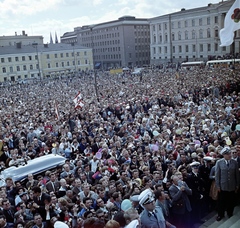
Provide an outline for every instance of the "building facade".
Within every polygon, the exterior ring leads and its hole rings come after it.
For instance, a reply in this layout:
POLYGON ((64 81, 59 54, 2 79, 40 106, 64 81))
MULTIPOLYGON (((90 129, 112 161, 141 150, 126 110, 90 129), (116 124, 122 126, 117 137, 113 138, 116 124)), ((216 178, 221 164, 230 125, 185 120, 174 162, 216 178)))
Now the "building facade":
POLYGON ((99 24, 79 27, 75 28, 73 32, 65 33, 61 38, 61 42, 66 43, 71 43, 77 35, 77 43, 86 47, 93 48, 93 57, 95 66, 103 69, 125 67, 130 67, 146 65, 150 64, 150 35, 149 24, 147 19, 138 19, 134 17, 130 16, 124 16, 117 20, 99 24))
POLYGON ((90 70, 93 69, 93 62, 92 49, 84 47, 79 45, 61 44, 45 44, 43 45, 35 43, 33 45, 19 46, 19 45, 4 47, 0 47, 0 82, 14 81, 26 79, 35 78, 41 79, 47 77, 52 77, 65 75, 72 74, 76 74, 80 71, 90 70))
POLYGON ((226 14, 234 2, 234 0, 228 0, 230 1, 225 1, 215 4, 209 4, 203 7, 187 10, 183 9, 178 12, 149 19, 150 27, 151 45, 150 43, 151 63, 156 65, 170 63, 188 61, 206 61, 213 58, 218 58, 232 54, 240 53, 240 31, 237 31, 235 41, 233 45, 226 47, 220 47, 219 31, 224 27, 224 19, 226 14))
POLYGON ((1 47, 6 46, 26 45, 31 45, 33 43, 43 44, 43 36, 29 36, 24 32, 26 31, 22 31, 22 34, 17 35, 17 33, 16 32, 14 36, 0 36, 0 45, 1 47))

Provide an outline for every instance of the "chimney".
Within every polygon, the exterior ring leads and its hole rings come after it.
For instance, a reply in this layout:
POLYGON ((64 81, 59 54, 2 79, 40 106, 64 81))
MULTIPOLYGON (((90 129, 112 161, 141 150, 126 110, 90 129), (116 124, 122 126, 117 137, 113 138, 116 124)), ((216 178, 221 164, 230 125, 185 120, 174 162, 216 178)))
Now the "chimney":
POLYGON ((26 35, 24 29, 22 32, 23 37, 24 36, 26 35))

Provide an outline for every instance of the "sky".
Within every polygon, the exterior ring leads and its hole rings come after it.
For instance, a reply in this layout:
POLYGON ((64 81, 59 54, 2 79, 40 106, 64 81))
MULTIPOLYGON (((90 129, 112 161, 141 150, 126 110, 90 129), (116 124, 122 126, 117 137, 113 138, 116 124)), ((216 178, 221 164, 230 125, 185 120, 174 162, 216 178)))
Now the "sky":
POLYGON ((169 0, 95 0, 28 0, 0 0, 0 36, 14 35, 16 31, 18 35, 22 34, 23 29, 28 36, 35 35, 42 35, 44 38, 44 43, 50 43, 50 32, 52 35, 54 41, 56 32, 58 39, 66 32, 73 31, 75 27, 100 23, 118 19, 120 17, 127 15, 134 16, 137 18, 151 18, 179 11, 183 8, 189 9, 206 6, 210 3, 217 3, 223 0, 169 0))

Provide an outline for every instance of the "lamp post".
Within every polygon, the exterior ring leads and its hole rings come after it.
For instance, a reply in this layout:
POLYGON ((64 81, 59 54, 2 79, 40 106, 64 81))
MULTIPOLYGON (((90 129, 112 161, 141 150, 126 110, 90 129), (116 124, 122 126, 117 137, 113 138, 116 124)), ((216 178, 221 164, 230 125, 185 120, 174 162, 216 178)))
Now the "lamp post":
POLYGON ((99 102, 98 91, 97 86, 97 82, 95 69, 94 56, 94 48, 93 33, 93 27, 90 27, 91 33, 91 43, 92 49, 93 63, 93 69, 94 79, 94 83, 95 91, 98 102, 99 102))
POLYGON ((35 49, 36 47, 37 59, 38 65, 39 77, 41 81, 41 74, 40 67, 40 63, 38 53, 38 43, 32 43, 32 45, 35 49))

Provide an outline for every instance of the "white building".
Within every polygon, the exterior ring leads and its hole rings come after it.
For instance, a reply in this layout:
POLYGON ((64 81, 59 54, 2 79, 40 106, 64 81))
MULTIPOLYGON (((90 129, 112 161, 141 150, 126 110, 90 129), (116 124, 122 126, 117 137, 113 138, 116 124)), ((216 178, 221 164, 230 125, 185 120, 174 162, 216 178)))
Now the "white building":
POLYGON ((240 31, 236 31, 236 36, 234 44, 228 47, 220 47, 219 31, 224 27, 224 19, 226 14, 234 2, 236 0, 228 0, 230 1, 225 1, 215 4, 209 4, 206 6, 189 10, 183 9, 181 11, 149 19, 150 27, 150 32, 151 42, 150 46, 151 64, 159 65, 169 62, 177 62, 201 60, 205 61, 212 58, 216 58, 219 56, 240 53, 240 31))
POLYGON ((30 45, 20 45, 0 47, 0 82, 14 81, 32 78, 36 78, 41 79, 47 77, 52 77, 66 75, 76 73, 76 74, 80 71, 90 70, 93 69, 93 62, 92 49, 78 45, 64 44, 59 43, 57 44, 40 44, 34 43, 30 45))

